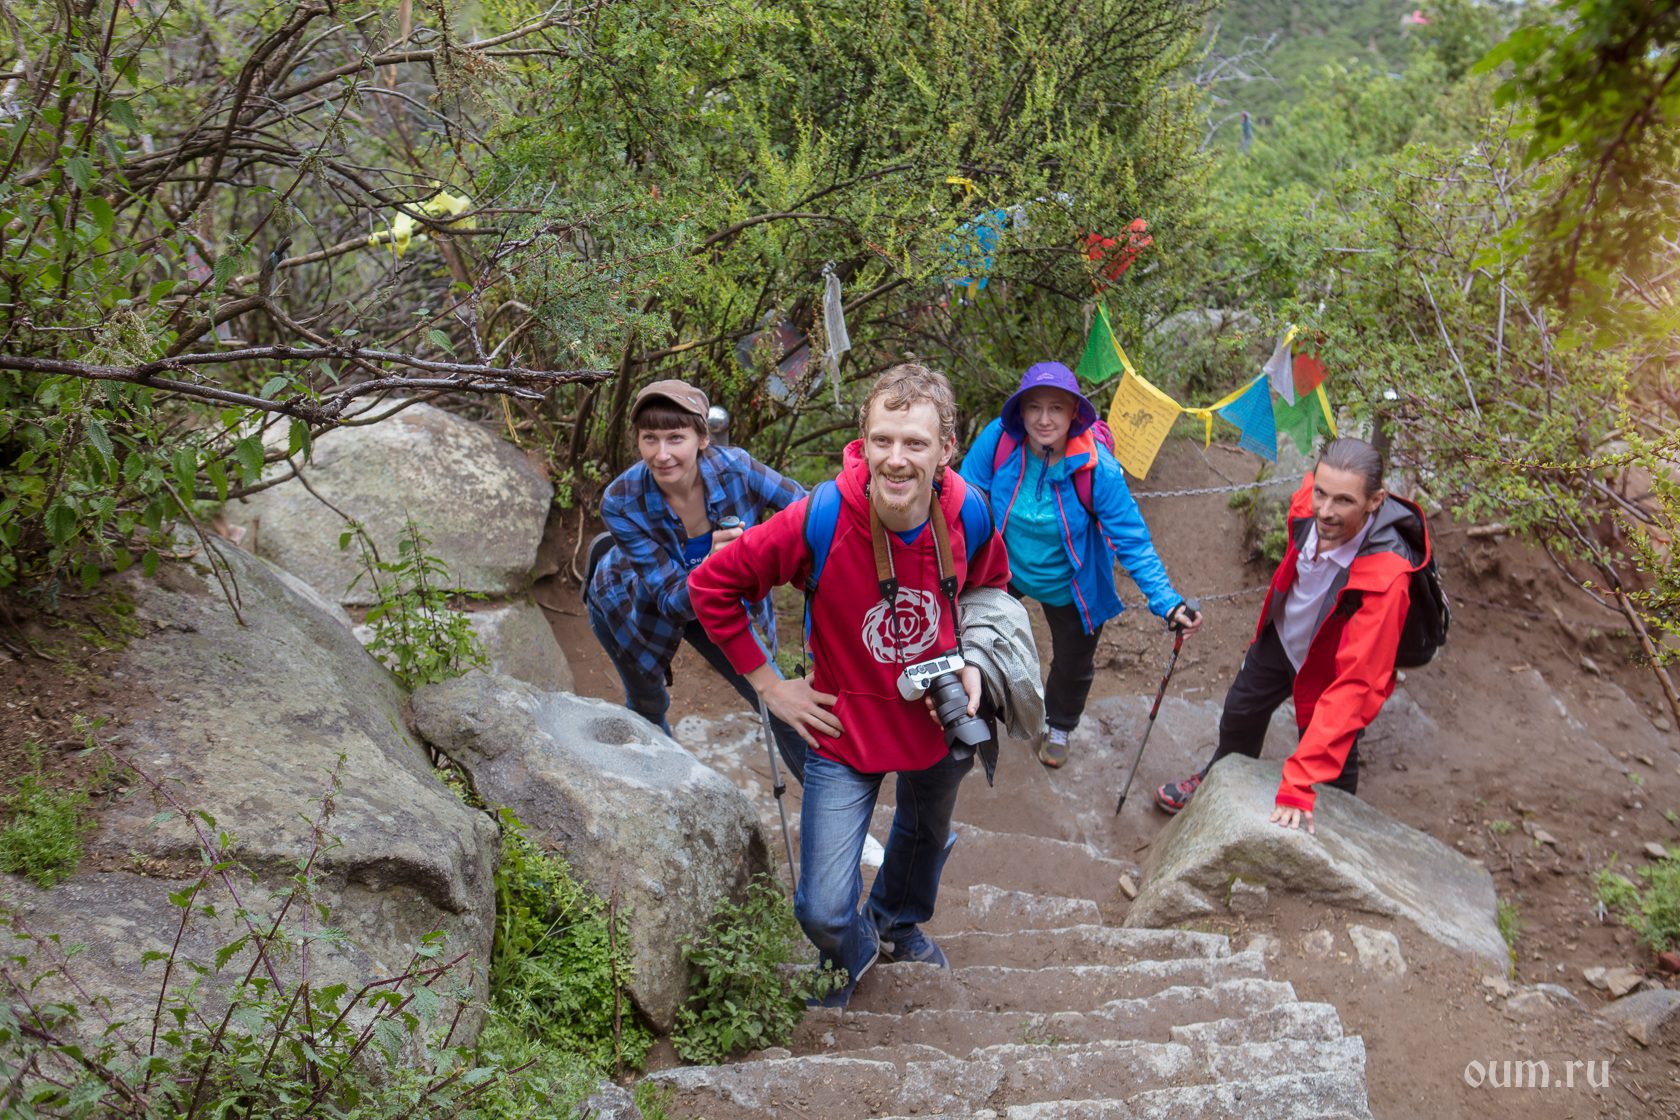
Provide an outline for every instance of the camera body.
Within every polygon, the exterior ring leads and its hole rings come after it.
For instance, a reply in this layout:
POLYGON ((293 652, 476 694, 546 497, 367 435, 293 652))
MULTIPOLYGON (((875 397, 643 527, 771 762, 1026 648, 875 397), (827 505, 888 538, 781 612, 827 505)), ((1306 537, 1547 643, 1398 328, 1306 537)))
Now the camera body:
POLYGON ((966 664, 960 651, 953 649, 930 659, 905 667, 897 682, 899 693, 905 700, 915 700, 925 693, 932 696, 936 715, 942 727, 950 755, 959 760, 971 757, 979 746, 992 738, 992 731, 984 720, 967 712, 968 698, 959 674, 966 664))

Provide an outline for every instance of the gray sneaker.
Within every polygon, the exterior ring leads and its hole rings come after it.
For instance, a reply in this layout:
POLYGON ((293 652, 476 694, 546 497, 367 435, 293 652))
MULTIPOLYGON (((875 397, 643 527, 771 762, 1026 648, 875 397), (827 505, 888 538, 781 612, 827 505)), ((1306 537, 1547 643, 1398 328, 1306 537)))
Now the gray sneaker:
POLYGON ((888 963, 928 963, 949 970, 951 966, 942 950, 917 927, 912 927, 910 933, 896 941, 880 940, 881 957, 888 963))

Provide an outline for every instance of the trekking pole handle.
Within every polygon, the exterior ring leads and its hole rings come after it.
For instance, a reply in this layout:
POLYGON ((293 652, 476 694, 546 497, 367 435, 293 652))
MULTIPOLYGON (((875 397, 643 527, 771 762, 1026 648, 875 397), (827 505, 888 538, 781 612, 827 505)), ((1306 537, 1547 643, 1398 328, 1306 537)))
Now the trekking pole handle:
MULTIPOLYGON (((1200 601, 1194 598, 1188 598, 1180 605, 1181 609, 1188 614, 1195 615, 1201 614, 1200 601)), ((1182 633, 1184 629, 1184 623, 1176 620, 1169 620, 1167 626, 1173 631, 1182 633)))

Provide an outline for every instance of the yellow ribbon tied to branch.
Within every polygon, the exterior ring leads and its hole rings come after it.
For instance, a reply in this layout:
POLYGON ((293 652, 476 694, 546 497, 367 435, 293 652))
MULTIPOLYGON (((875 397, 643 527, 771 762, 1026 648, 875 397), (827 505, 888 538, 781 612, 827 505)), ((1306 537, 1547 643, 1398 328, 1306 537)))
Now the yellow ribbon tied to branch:
MULTIPOLYGON (((376 232, 368 237, 368 244, 375 247, 389 242, 396 257, 402 257, 412 241, 424 240, 426 235, 418 220, 407 211, 397 213, 388 230, 376 232)), ((446 191, 440 192, 412 209, 427 217, 440 219, 459 215, 470 208, 472 202, 468 197, 452 195, 446 191)), ((449 223, 449 228, 475 228, 475 219, 470 217, 449 223)))

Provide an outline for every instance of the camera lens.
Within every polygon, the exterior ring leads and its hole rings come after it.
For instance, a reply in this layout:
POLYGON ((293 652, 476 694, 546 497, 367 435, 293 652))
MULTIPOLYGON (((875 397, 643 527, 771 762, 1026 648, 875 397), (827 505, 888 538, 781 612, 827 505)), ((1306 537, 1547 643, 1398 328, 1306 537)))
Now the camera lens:
POLYGON ((935 678, 929 685, 928 695, 932 698, 935 712, 942 726, 951 755, 959 760, 971 757, 978 746, 991 738, 991 732, 985 721, 967 713, 968 698, 957 673, 945 673, 935 678))

